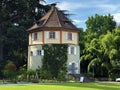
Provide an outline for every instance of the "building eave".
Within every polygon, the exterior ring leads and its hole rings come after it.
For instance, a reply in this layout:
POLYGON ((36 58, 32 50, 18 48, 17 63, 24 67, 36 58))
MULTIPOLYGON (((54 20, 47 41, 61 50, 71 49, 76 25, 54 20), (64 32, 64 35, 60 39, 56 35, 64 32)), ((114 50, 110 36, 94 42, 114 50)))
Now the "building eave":
POLYGON ((28 33, 34 32, 45 31, 67 31, 76 32, 80 32, 80 29, 77 28, 73 29, 61 27, 39 27, 34 29, 28 30, 27 29, 28 33))

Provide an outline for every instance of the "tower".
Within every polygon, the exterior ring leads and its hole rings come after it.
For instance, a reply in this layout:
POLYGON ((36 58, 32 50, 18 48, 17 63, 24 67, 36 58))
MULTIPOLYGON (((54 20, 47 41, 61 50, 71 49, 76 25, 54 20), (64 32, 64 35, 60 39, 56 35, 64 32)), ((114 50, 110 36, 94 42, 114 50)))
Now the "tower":
POLYGON ((56 7, 56 4, 52 4, 51 8, 42 18, 38 20, 38 22, 29 29, 27 30, 29 34, 29 38, 28 55, 28 69, 37 69, 37 68, 42 66, 42 59, 44 55, 45 54, 43 48, 42 50, 42 45, 47 44, 68 44, 68 57, 67 64, 68 74, 80 74, 80 52, 78 43, 78 39, 79 31, 77 27, 76 29, 76 26, 72 24, 72 22, 67 18, 63 12, 56 7))

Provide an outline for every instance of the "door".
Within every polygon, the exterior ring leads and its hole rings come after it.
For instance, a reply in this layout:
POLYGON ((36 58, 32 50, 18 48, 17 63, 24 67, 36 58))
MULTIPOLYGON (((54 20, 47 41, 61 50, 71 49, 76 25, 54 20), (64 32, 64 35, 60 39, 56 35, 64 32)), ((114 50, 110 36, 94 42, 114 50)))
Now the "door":
POLYGON ((71 68, 72 75, 73 74, 75 74, 75 63, 72 63, 71 68))

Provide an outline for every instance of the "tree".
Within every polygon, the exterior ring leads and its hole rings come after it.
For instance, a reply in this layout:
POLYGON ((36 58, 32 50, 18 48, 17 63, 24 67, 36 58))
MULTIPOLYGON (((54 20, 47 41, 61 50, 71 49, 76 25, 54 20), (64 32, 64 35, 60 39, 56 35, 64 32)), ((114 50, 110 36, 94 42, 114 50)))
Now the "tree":
MULTIPOLYGON (((46 12, 50 9, 50 6, 46 5, 43 5, 39 2, 45 0, 0 0, 0 58, 2 58, 2 52, 3 54, 3 63, 4 63, 8 60, 12 60, 17 66, 18 68, 23 65, 26 64, 27 58, 27 47, 28 43, 27 34, 26 30, 30 27, 35 23, 37 22, 38 18, 41 18, 45 13, 46 12)), ((2 69, 1 67, 0 69, 2 69)))
POLYGON ((103 16, 101 15, 95 14, 97 15, 89 17, 87 21, 86 22, 87 29, 85 30, 88 32, 93 32, 91 33, 95 32, 99 35, 104 34, 106 34, 108 30, 109 31, 112 32, 112 30, 116 28, 116 23, 113 18, 113 16, 109 15, 111 14, 103 16))
POLYGON ((101 45, 103 46, 105 58, 106 56, 107 58, 108 59, 104 59, 105 64, 109 74, 110 77, 111 75, 113 71, 113 70, 117 69, 116 70, 118 69, 119 71, 120 67, 120 55, 119 57, 120 49, 119 47, 120 43, 119 44, 120 36, 120 30, 119 29, 115 29, 112 33, 110 32, 109 32, 101 38, 101 45))
POLYGON ((1 0, 0 3, 0 52, 1 50, 0 56, 2 57, 2 55, 1 53, 3 53, 3 56, 4 62, 8 60, 13 60, 14 63, 19 67, 25 64, 26 64, 27 58, 27 47, 28 43, 27 34, 26 30, 35 23, 38 19, 38 18, 42 17, 43 14, 49 10, 50 6, 46 5, 42 5, 40 2, 45 0, 1 0), (3 49, 4 52, 2 52, 3 49))
POLYGON ((110 71, 113 67, 111 61, 115 62, 113 61, 115 60, 111 60, 111 58, 114 54, 114 57, 117 53, 117 51, 112 47, 116 46, 115 42, 114 41, 114 37, 113 33, 116 26, 116 22, 113 20, 113 16, 109 15, 111 14, 105 16, 101 16, 96 14, 95 17, 89 17, 87 21, 86 20, 87 29, 83 37, 84 37, 83 40, 85 41, 84 44, 84 49, 82 49, 81 60, 81 68, 83 69, 82 72, 93 72, 92 70, 94 66, 95 76, 97 77, 104 76, 108 76, 110 73, 110 71), (86 67, 83 66, 88 66, 86 67), (110 54, 111 52, 111 56, 110 54))

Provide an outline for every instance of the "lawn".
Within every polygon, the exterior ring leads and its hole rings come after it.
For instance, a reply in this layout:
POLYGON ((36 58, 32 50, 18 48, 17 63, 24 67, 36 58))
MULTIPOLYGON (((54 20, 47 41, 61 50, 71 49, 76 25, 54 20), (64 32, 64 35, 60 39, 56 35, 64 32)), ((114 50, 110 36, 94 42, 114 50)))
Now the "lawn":
POLYGON ((120 83, 112 84, 114 83, 66 83, 62 84, 29 84, 23 85, 25 84, 21 85, 8 85, 0 86, 0 90, 120 90, 120 83))

